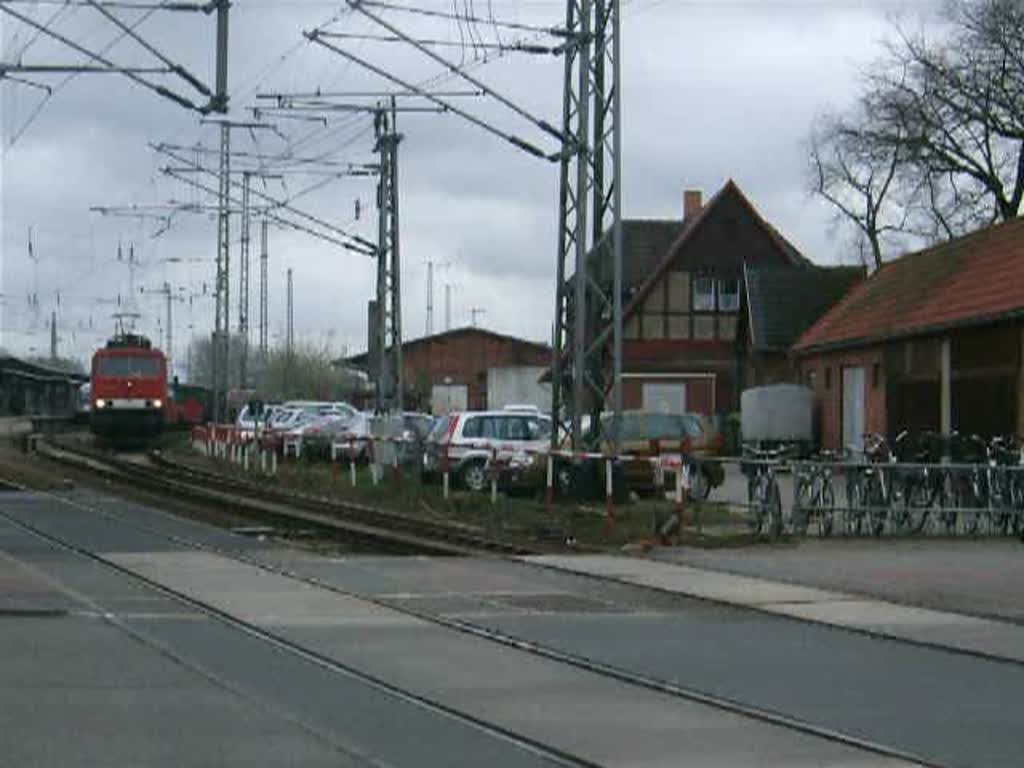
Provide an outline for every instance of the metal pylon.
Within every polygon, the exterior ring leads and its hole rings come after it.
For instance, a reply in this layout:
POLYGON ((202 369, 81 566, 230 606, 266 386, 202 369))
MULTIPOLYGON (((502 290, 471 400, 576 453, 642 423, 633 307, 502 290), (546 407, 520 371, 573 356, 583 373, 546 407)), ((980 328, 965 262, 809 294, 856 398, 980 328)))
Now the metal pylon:
MULTIPOLYGON (((611 440, 618 447, 618 415, 621 411, 622 320, 621 143, 620 68, 620 0, 567 0, 566 28, 568 32, 564 74, 563 111, 563 135, 567 136, 561 160, 553 376, 553 414, 569 426, 573 447, 582 445, 581 416, 589 412, 595 425, 602 409, 614 412, 611 440)), ((552 445, 558 443, 557 429, 552 433, 552 445)))
POLYGON ((262 219, 260 237, 261 241, 260 262, 260 287, 259 346, 261 362, 265 366, 268 353, 269 311, 268 272, 268 223, 267 219, 262 219))
POLYGON ((377 193, 378 212, 377 281, 376 292, 377 310, 377 347, 379 351, 377 375, 377 408, 383 411, 401 411, 403 406, 402 356, 398 181, 398 146, 402 137, 396 130, 396 107, 393 97, 389 107, 382 107, 376 111, 374 119, 376 144, 375 149, 379 155, 380 171, 377 193))
POLYGON ((218 243, 215 286, 215 325, 212 343, 213 412, 215 421, 220 421, 224 415, 222 405, 228 389, 229 341, 229 274, 230 252, 229 222, 230 186, 230 141, 231 125, 222 122, 220 141, 218 202, 218 243))
POLYGON ((244 171, 243 178, 240 235, 239 284, 238 314, 239 354, 239 387, 243 389, 247 388, 248 374, 249 320, 250 288, 249 282, 250 266, 250 196, 251 174, 244 171))

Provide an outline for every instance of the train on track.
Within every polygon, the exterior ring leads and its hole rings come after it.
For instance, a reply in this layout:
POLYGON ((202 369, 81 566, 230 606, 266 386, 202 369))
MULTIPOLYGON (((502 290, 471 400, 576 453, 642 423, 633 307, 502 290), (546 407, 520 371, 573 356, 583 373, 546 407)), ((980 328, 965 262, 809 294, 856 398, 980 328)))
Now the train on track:
POLYGON ((160 349, 155 349, 146 337, 130 333, 120 333, 109 340, 105 346, 95 352, 92 359, 90 387, 91 404, 89 417, 92 433, 107 438, 149 439, 159 435, 165 427, 169 399, 166 357, 160 349))
POLYGON ((157 437, 165 429, 184 429, 206 422, 210 411, 210 392, 208 388, 192 384, 180 384, 175 377, 170 382, 166 357, 161 350, 154 348, 146 337, 131 333, 119 333, 109 340, 106 345, 93 355, 90 382, 82 387, 78 414, 88 421, 93 434, 110 439, 150 440, 157 437))

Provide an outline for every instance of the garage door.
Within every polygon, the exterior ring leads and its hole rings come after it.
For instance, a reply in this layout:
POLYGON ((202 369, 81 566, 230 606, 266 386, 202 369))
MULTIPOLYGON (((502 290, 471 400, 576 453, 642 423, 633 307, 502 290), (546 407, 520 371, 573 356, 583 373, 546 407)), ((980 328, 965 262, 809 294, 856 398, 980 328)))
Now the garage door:
POLYGON ((687 397, 687 386, 685 382, 647 382, 642 385, 642 402, 644 410, 665 413, 686 413, 687 397))
POLYGON ((434 415, 442 415, 454 411, 466 410, 468 402, 468 385, 449 385, 441 384, 432 386, 431 401, 431 407, 434 415))

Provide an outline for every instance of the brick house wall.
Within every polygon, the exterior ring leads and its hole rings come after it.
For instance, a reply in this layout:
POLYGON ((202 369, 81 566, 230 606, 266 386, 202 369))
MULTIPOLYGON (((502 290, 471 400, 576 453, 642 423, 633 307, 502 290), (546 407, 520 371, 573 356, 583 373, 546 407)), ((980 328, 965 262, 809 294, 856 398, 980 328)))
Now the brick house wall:
POLYGON ((817 421, 820 431, 820 443, 822 448, 834 450, 844 450, 842 430, 843 426, 843 368, 861 367, 865 370, 864 383, 865 388, 864 401, 865 432, 887 433, 886 373, 884 369, 884 349, 880 344, 860 349, 842 350, 811 355, 800 360, 799 366, 801 382, 814 389, 818 408, 817 421))
MULTIPOLYGON (((493 367, 526 366, 549 366, 551 362, 551 350, 545 345, 476 328, 466 328, 444 332, 403 344, 403 379, 406 392, 406 406, 416 408, 429 408, 432 385, 448 383, 467 386, 469 409, 482 409, 487 407, 487 370, 493 367)), ((349 360, 356 365, 366 365, 366 356, 362 355, 349 360)))

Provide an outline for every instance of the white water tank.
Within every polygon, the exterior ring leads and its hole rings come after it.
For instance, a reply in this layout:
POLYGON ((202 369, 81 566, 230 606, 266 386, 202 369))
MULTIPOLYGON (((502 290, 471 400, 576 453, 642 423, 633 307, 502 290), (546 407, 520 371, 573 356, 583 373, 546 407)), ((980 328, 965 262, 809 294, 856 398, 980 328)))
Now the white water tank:
POLYGON ((745 390, 741 396, 741 428, 743 441, 811 441, 813 434, 814 391, 807 387, 794 384, 775 384, 745 390))

